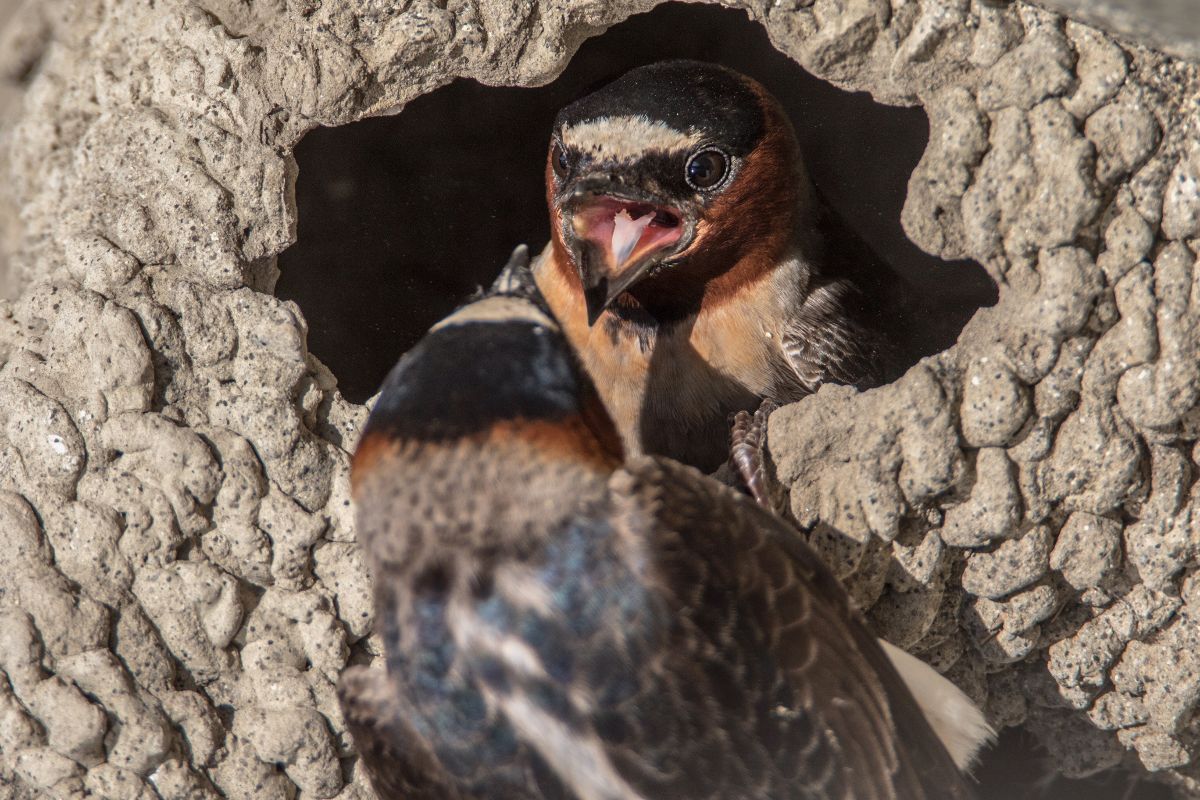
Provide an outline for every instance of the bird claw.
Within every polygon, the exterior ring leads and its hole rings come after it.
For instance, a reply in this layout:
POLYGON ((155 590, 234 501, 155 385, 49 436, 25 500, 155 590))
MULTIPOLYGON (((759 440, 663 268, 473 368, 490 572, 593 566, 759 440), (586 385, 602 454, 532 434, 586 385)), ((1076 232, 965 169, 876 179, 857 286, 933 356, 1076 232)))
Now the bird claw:
POLYGON ((783 513, 773 481, 766 468, 765 450, 768 417, 779 406, 771 400, 764 400, 753 414, 743 410, 734 415, 731 430, 730 463, 753 498, 763 507, 775 513, 783 513))

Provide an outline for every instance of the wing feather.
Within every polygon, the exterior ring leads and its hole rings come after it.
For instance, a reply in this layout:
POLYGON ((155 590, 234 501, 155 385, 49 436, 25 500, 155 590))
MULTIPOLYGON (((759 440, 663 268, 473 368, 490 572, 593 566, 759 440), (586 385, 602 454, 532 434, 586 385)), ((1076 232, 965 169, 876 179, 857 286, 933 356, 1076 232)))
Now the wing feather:
POLYGON ((880 383, 889 354, 889 349, 880 332, 856 320, 852 306, 857 290, 846 281, 837 281, 814 287, 788 320, 781 344, 790 375, 804 394, 814 392, 821 384, 830 382, 866 388, 880 383))
POLYGON ((428 580, 414 576, 408 592, 392 593, 388 569, 377 569, 382 637, 388 650, 387 672, 347 673, 342 694, 348 722, 380 785, 398 797, 584 800, 965 800, 970 791, 840 585, 790 526, 698 472, 668 460, 638 458, 609 478, 607 502, 585 510, 531 547, 493 561, 443 559, 430 563, 428 580))
POLYGON ((460 796, 426 742, 414 731, 408 721, 413 711, 405 706, 402 695, 385 670, 356 666, 345 670, 339 682, 338 692, 346 723, 376 789, 384 797, 404 798, 408 800, 460 800, 460 796))
MULTIPOLYGON (((617 524, 629 539, 647 542, 649 562, 683 553, 699 563, 688 570, 663 570, 656 576, 658 592, 670 602, 682 620, 696 624, 680 626, 678 638, 698 637, 704 644, 671 642, 680 653, 703 652, 729 667, 748 703, 724 703, 713 718, 731 739, 729 750, 738 751, 744 736, 765 749, 766 759, 746 767, 751 785, 771 787, 764 796, 819 798, 969 798, 967 785, 840 584, 789 525, 694 470, 664 459, 635 459, 610 482, 618 510, 617 524), (732 596, 717 613, 706 606, 722 594, 732 596), (765 706, 776 725, 764 727, 760 719, 753 719, 765 706)), ((667 661, 673 670, 679 658, 667 661)))

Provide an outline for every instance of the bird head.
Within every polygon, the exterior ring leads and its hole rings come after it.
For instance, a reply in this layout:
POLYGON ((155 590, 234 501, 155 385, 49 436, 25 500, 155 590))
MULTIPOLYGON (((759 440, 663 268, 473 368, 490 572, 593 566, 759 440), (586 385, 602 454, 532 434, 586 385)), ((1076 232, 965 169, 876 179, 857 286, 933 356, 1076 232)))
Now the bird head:
MULTIPOLYGON (((620 460, 620 442, 612 423, 560 329, 529 280, 514 281, 511 263, 490 294, 467 304, 438 323, 395 366, 382 387, 354 456, 354 478, 372 469, 381 456, 400 450, 495 447, 511 444, 527 449, 536 445, 554 453, 608 463, 620 460)), ((523 246, 515 256, 525 257, 523 246)))
POLYGON ((614 305, 654 307, 697 303, 709 284, 746 257, 782 248, 805 183, 793 130, 774 99, 755 81, 725 68, 696 61, 668 61, 637 68, 607 86, 565 107, 556 118, 545 172, 553 238, 574 267, 582 284, 589 325, 614 305))

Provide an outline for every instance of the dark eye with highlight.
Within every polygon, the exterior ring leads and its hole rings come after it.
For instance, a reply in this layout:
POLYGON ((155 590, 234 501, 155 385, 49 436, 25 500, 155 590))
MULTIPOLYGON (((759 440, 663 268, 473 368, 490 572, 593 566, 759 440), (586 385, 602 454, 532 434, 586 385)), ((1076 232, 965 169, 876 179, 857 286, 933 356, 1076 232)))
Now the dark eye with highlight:
POLYGON ((570 169, 570 162, 567 154, 561 143, 555 142, 552 149, 551 156, 551 162, 554 172, 560 177, 566 177, 570 169))
POLYGON ((721 183, 728 170, 728 159, 721 151, 713 149, 707 149, 694 154, 688 161, 685 172, 688 184, 696 189, 703 190, 710 189, 721 183))

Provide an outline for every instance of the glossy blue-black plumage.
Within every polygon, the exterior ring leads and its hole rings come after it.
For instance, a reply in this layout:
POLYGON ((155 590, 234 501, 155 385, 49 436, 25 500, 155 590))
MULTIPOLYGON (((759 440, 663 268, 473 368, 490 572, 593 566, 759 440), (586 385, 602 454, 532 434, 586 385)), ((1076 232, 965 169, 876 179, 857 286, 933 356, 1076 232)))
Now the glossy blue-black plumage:
POLYGON ((341 680, 345 715, 381 797, 408 800, 870 800, 966 799, 966 784, 837 581, 790 527, 742 496, 675 462, 644 457, 616 465, 566 409, 582 407, 582 398, 564 396, 574 369, 565 341, 552 325, 543 327, 546 344, 533 346, 504 321, 441 327, 380 399, 391 442, 354 473, 359 532, 371 569, 387 670, 350 669, 341 680), (452 436, 454 430, 473 432, 459 416, 472 401, 436 402, 487 375, 518 389, 546 384, 544 405, 505 401, 478 412, 484 420, 513 422, 498 437, 452 436), (483 337, 502 329, 491 365, 477 364, 483 337), (439 364, 456 371, 416 382, 439 364))
POLYGON ((681 132, 703 132, 714 141, 720 141, 732 155, 744 156, 758 143, 766 127, 765 116, 754 94, 741 76, 732 71, 710 63, 683 59, 660 62, 634 69, 594 92, 564 107, 555 120, 555 129, 609 117, 632 116, 662 122, 681 132))
POLYGON ((364 431, 364 437, 380 433, 396 438, 449 439, 485 431, 497 422, 518 418, 558 419, 577 412, 577 371, 568 352, 558 345, 536 323, 520 320, 509 322, 467 322, 449 325, 430 334, 402 358, 386 379, 378 401, 364 431), (520 371, 510 368, 514 360, 526 366, 520 371))

